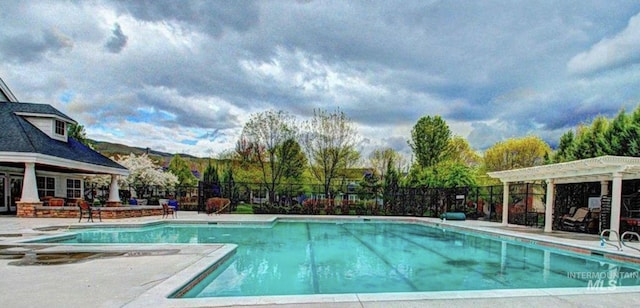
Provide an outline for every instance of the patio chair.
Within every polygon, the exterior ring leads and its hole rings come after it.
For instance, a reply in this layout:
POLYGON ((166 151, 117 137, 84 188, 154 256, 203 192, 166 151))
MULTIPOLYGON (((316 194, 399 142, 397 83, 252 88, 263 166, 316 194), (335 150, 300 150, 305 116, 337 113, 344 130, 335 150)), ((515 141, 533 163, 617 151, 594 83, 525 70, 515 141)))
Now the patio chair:
POLYGON ((51 206, 64 206, 65 202, 65 200, 61 198, 50 198, 48 202, 48 205, 51 206))
POLYGON ((77 203, 79 208, 79 222, 81 221, 83 217, 87 217, 87 222, 91 221, 92 223, 93 221, 93 216, 95 212, 98 215, 100 223, 102 221, 101 218, 101 212, 100 208, 95 207, 91 207, 86 201, 82 200, 77 203))
POLYGON ((567 218, 573 216, 575 213, 578 207, 574 206, 569 209, 569 213, 562 216, 563 218, 567 218))
POLYGON ((178 210, 179 206, 179 202, 175 199, 170 199, 167 203, 168 207, 172 208, 172 209, 174 213, 174 215, 177 219, 178 210))
POLYGON ((567 216, 563 217, 561 223, 562 229, 576 231, 580 230, 585 231, 590 218, 590 210, 586 207, 581 207, 576 210, 573 216, 567 216))
POLYGON ((162 203, 163 213, 163 218, 168 218, 170 214, 173 218, 176 218, 175 212, 172 206, 171 208, 167 203, 162 203))

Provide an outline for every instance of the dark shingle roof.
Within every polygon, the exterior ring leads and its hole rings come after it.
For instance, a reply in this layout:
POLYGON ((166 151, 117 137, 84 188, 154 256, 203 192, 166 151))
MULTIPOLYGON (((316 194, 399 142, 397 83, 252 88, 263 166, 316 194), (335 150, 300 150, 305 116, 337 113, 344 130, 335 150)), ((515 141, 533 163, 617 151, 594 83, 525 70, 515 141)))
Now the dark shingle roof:
POLYGON ((76 122, 50 105, 41 104, 23 103, 0 103, 0 152, 13 152, 36 153, 53 156, 65 159, 119 169, 127 169, 112 160, 93 150, 83 144, 72 138, 65 142, 53 139, 34 126, 17 113, 41 114, 51 116, 55 116, 71 122, 76 122))

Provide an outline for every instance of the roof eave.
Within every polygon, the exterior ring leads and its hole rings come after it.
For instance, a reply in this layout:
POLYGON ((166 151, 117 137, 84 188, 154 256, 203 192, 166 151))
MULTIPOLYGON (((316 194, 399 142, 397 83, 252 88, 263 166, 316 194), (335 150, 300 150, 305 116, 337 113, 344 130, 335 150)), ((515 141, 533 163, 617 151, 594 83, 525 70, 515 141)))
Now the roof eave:
POLYGON ((0 153, 0 162, 25 163, 33 163, 49 165, 76 170, 80 172, 87 172, 103 174, 109 174, 125 176, 129 176, 129 170, 125 168, 118 168, 83 162, 76 161, 53 156, 36 153, 8 152, 0 153))
POLYGON ((59 115, 48 113, 40 113, 20 112, 15 112, 16 115, 24 117, 32 117, 47 118, 51 118, 68 123, 75 125, 77 125, 76 121, 70 118, 62 117, 59 115))

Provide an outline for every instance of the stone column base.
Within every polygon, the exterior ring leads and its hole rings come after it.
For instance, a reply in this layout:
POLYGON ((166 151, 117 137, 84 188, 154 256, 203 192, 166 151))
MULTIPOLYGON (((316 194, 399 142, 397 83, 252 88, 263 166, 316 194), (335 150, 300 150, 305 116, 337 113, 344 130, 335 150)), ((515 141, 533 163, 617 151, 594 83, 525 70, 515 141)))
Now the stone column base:
POLYGON ((17 211, 16 216, 19 217, 26 217, 30 218, 33 217, 37 217, 36 206, 42 206, 43 202, 23 202, 20 201, 16 202, 17 207, 17 211))

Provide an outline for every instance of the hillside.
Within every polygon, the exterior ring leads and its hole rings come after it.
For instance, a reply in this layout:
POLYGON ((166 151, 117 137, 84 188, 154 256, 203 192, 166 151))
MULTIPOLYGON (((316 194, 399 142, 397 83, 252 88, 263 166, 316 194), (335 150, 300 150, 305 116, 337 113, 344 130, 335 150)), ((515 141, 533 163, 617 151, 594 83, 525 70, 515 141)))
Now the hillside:
MULTIPOLYGON (((167 167, 169 164, 172 158, 176 153, 170 153, 158 151, 151 149, 137 147, 133 147, 121 144, 92 140, 90 140, 93 144, 95 150, 106 156, 111 157, 122 155, 128 155, 132 153, 136 155, 140 155, 147 152, 150 158, 158 163, 162 166, 167 167)), ((187 162, 192 170, 202 173, 205 167, 206 167, 210 160, 209 158, 202 158, 187 154, 177 153, 183 159, 187 162)))
MULTIPOLYGON (((169 153, 158 151, 151 149, 147 148, 133 147, 121 144, 105 142, 101 141, 91 140, 90 141, 93 145, 95 150, 101 153, 106 156, 121 155, 128 155, 131 153, 138 155, 145 153, 149 153, 149 156, 154 156, 160 158, 169 158, 173 157, 177 153, 169 153)), ((192 155, 179 153, 179 155, 183 158, 197 159, 198 157, 192 155)))

